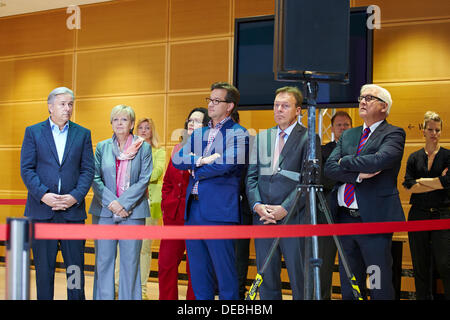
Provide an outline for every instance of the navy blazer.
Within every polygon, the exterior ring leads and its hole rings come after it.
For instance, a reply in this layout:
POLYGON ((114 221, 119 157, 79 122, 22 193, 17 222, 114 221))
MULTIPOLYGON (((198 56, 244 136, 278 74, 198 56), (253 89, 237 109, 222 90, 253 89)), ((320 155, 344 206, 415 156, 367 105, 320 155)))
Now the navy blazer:
POLYGON ((403 154, 406 134, 402 128, 391 125, 385 120, 379 125, 366 142, 359 155, 356 155, 357 149, 363 130, 361 126, 344 131, 335 148, 326 162, 324 172, 327 177, 338 181, 332 192, 331 198, 332 204, 331 209, 337 210, 337 189, 344 183, 353 183, 362 221, 367 222, 400 221, 405 220, 397 186, 397 179, 403 154), (382 171, 377 175, 369 179, 365 179, 360 183, 356 183, 356 179, 359 173, 372 173, 382 171))
POLYGON ((58 156, 51 129, 49 119, 26 128, 21 151, 21 176, 28 192, 25 210, 25 216, 34 219, 51 219, 55 213, 52 208, 40 201, 43 195, 48 192, 59 194, 71 194, 78 202, 64 211, 64 218, 70 221, 78 221, 86 219, 85 203, 84 199, 91 185, 94 175, 94 162, 91 135, 89 130, 69 121, 68 135, 61 164, 59 162, 58 156), (58 184, 61 178, 61 189, 58 193, 58 184))
POLYGON ((209 151, 205 156, 218 153, 222 156, 213 163, 197 167, 196 162, 203 154, 208 142, 209 127, 200 128, 194 131, 187 142, 180 151, 172 156, 172 162, 175 168, 182 170, 190 170, 194 173, 195 179, 191 173, 186 193, 186 204, 185 219, 187 219, 186 213, 188 209, 187 204, 188 199, 195 182, 200 181, 198 188, 199 203, 201 215, 205 220, 217 222, 240 223, 239 206, 240 183, 244 168, 248 158, 248 133, 246 129, 231 120, 227 120, 218 133, 209 151))

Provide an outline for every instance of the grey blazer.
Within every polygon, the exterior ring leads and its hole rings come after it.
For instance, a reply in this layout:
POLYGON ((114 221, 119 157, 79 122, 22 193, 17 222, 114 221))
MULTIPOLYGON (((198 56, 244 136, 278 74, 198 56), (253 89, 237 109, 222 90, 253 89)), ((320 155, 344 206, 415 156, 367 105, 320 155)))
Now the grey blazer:
POLYGON ((94 215, 104 217, 112 217, 113 213, 106 207, 114 200, 116 200, 128 211, 133 211, 128 219, 139 219, 149 217, 149 209, 147 189, 152 170, 152 154, 150 145, 144 142, 133 160, 131 160, 131 176, 130 187, 119 197, 116 196, 116 160, 112 150, 113 142, 111 138, 98 143, 95 152, 95 173, 92 187, 95 194, 88 212, 94 215))
MULTIPOLYGON (((251 210, 257 202, 275 205, 281 205, 288 211, 294 203, 298 181, 293 181, 278 173, 281 169, 301 173, 303 162, 307 159, 308 143, 308 138, 307 129, 302 126, 297 124, 292 131, 279 157, 279 163, 275 170, 272 169, 273 165, 273 157, 277 131, 277 126, 261 132, 257 135, 250 154, 250 163, 248 167, 246 190, 251 210)), ((295 215, 302 211, 305 205, 305 198, 303 194, 298 205, 295 215)), ((316 135, 316 158, 321 159, 320 146, 320 140, 316 135)), ((292 219, 293 224, 299 220, 292 219)))

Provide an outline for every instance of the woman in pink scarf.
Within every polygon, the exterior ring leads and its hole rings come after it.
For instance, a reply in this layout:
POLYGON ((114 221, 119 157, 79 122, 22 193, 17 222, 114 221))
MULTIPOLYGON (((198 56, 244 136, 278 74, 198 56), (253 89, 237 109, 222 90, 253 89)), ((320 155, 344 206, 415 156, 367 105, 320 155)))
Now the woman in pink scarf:
MULTIPOLYGON (((147 189, 152 170, 152 159, 151 148, 142 138, 133 135, 135 113, 131 107, 123 105, 118 105, 111 110, 111 123, 114 134, 112 138, 99 142, 96 147, 95 156, 95 173, 93 185, 94 196, 89 211, 92 215, 92 224, 115 225, 145 225, 145 218, 149 216, 148 194, 147 189)), ((93 299, 101 299, 114 300, 114 275, 115 261, 118 246, 120 251, 120 268, 118 296, 119 300, 138 300, 142 299, 140 280, 140 253, 142 240, 96 240, 95 244, 96 256, 93 299)))

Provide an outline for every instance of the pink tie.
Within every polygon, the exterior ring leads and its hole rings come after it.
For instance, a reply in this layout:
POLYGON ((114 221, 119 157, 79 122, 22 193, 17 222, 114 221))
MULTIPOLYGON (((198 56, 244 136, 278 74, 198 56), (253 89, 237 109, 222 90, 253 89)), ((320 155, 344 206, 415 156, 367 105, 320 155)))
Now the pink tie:
MULTIPOLYGON (((354 202, 355 188, 354 184, 349 184, 348 182, 345 186, 344 195, 344 201, 348 208, 354 202)), ((364 131, 359 143, 357 153, 356 153, 358 156, 362 149, 362 148, 366 142, 370 133, 370 128, 365 128, 364 131)))
POLYGON ((276 149, 275 151, 273 165, 273 170, 275 170, 276 166, 277 166, 279 157, 285 144, 284 138, 286 135, 287 134, 283 131, 282 130, 279 134, 278 144, 276 149))

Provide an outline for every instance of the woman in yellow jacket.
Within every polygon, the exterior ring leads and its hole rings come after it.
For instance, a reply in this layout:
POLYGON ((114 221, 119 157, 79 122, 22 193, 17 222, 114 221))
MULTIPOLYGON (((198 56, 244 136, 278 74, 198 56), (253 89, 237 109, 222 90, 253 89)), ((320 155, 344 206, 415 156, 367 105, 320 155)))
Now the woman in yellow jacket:
MULTIPOLYGON (((161 203, 161 192, 163 180, 163 174, 165 167, 165 163, 166 153, 164 148, 160 147, 158 134, 157 134, 155 125, 152 119, 148 118, 143 118, 137 122, 137 135, 144 138, 146 142, 150 144, 152 149, 153 168, 148 188, 150 205, 150 211, 151 217, 146 219, 146 225, 157 225, 160 218, 162 218, 161 203)), ((140 259, 142 294, 143 300, 148 300, 147 291, 147 282, 149 275, 151 264, 151 252, 152 238, 143 240, 140 259)))

